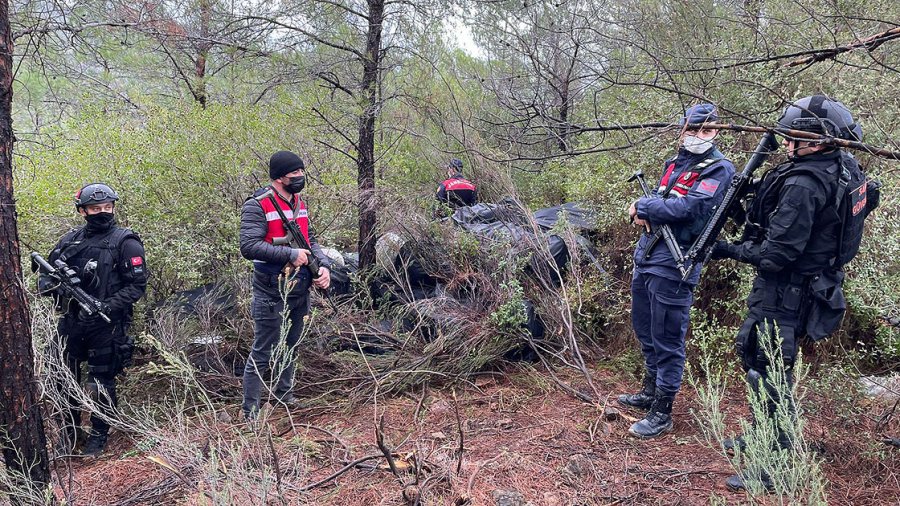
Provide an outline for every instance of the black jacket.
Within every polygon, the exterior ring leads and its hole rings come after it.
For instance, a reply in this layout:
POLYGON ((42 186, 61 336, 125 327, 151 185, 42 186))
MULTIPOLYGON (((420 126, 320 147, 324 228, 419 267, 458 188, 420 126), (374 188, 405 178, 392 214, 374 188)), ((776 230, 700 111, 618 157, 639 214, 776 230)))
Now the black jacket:
POLYGON ((748 221, 759 231, 740 244, 737 252, 739 260, 753 264, 764 272, 792 272, 800 274, 814 274, 830 267, 837 250, 840 221, 835 204, 835 196, 841 171, 839 150, 826 153, 817 153, 799 158, 780 165, 766 174, 748 211, 748 221))
MULTIPOLYGON (((91 234, 83 227, 73 230, 62 237, 48 257, 51 264, 57 259, 61 259, 74 269, 81 280, 80 286, 86 292, 109 306, 108 316, 114 321, 130 321, 133 311, 133 304, 143 296, 146 290, 148 274, 144 248, 140 238, 130 229, 113 226, 110 230, 97 234, 91 234)), ((79 307, 74 304, 64 310, 68 313, 75 314, 74 308, 79 307)))

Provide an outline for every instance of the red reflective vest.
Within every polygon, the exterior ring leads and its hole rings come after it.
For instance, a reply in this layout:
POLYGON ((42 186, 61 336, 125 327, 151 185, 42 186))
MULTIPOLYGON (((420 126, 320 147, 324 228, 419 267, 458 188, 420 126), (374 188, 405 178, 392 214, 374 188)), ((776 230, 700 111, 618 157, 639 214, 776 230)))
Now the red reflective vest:
MULTIPOLYGON (((292 196, 293 204, 287 202, 280 197, 277 192, 271 190, 274 195, 286 218, 296 222, 305 239, 309 242, 309 227, 308 212, 305 204, 296 194, 292 196)), ((277 211, 274 206, 271 199, 267 197, 268 191, 258 199, 263 210, 267 221, 267 233, 264 240, 271 244, 275 238, 281 238, 286 237, 287 233, 277 211)))
POLYGON ((443 181, 442 183, 447 191, 460 191, 464 190, 475 191, 476 189, 475 185, 470 181, 466 179, 462 178, 451 178, 443 181))

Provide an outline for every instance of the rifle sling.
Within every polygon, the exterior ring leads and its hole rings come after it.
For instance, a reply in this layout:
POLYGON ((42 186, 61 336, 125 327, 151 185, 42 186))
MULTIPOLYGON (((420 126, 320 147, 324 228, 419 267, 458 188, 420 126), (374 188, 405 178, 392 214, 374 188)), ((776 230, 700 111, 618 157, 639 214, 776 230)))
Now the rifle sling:
MULTIPOLYGON (((266 197, 270 200, 279 216, 284 226, 286 234, 291 234, 290 219, 289 221, 279 204, 276 200, 273 192, 266 197)), ((297 246, 306 249, 310 248, 308 244, 306 245, 301 243, 297 246)), ((297 211, 292 204, 292 212, 296 215, 297 211)), ((295 238, 299 241, 302 238, 295 238)))

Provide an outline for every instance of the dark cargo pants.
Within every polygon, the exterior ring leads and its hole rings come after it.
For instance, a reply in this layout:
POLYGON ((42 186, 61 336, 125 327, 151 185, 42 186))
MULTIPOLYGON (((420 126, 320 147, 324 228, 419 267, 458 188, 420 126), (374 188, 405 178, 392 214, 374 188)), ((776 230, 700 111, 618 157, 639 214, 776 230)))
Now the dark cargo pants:
MULTIPOLYGON (((789 436, 794 433, 781 425, 776 413, 781 400, 779 392, 790 391, 793 385, 793 369, 799 350, 799 341, 804 334, 805 322, 809 307, 809 286, 810 278, 786 272, 775 274, 760 272, 754 280, 751 292, 747 300, 748 314, 737 335, 736 350, 746 372, 749 388, 758 393, 766 392, 765 412, 768 418, 775 424, 779 447, 790 448, 794 445, 789 436), (785 384, 779 385, 772 379, 769 369, 771 362, 765 351, 765 341, 771 344, 772 351, 782 357, 785 369, 783 379, 785 384), (775 346, 780 338, 780 349, 775 346)), ((793 399, 788 398, 788 410, 791 416, 790 423, 796 423, 793 399)))
POLYGON ((792 367, 799 351, 799 341, 804 333, 804 321, 808 308, 809 279, 787 273, 780 274, 758 275, 754 280, 751 292, 747 300, 748 315, 738 333, 736 344, 736 349, 745 371, 755 370, 764 375, 769 362, 764 352, 762 340, 766 339, 774 344, 777 335, 781 340, 781 354, 787 367, 792 367))
MULTIPOLYGON (((125 325, 119 322, 107 323, 98 318, 88 323, 78 321, 74 316, 66 315, 60 322, 58 328, 64 347, 63 357, 76 383, 80 384, 82 378, 81 363, 87 361, 88 371, 87 390, 106 416, 112 416, 117 405, 116 384, 116 375, 119 371, 116 343, 126 333, 125 325)), ((65 397, 69 408, 67 413, 63 413, 63 425, 71 427, 80 426, 81 408, 77 397, 61 377, 57 384, 57 388, 65 397)), ((99 434, 107 434, 110 428, 109 424, 95 413, 91 413, 90 419, 92 430, 99 434)))
POLYGON ((308 282, 305 290, 301 287, 292 291, 287 298, 286 305, 279 287, 279 275, 254 272, 253 283, 252 316, 254 320, 254 342, 244 370, 243 379, 243 399, 242 408, 245 416, 253 416, 259 409, 263 390, 272 391, 277 399, 286 400, 290 398, 295 367, 294 360, 296 349, 303 326, 303 317, 308 313, 308 282), (273 370, 274 387, 264 379, 272 361, 274 350, 278 350, 273 370))
POLYGON ((649 376, 656 377, 656 387, 659 394, 673 397, 680 389, 685 363, 685 337, 689 322, 693 286, 652 274, 635 271, 632 283, 632 323, 644 357, 646 372, 649 376))

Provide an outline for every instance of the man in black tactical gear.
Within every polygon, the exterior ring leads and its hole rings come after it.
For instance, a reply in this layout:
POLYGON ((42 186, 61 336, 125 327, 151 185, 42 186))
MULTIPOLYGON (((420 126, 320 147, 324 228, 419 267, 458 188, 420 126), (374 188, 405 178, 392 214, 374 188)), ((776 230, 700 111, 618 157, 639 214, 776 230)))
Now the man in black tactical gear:
MULTIPOLYGON (((858 171, 858 164, 851 155, 827 143, 786 138, 783 143, 787 149, 788 161, 767 172, 759 184, 748 211, 747 222, 742 242, 733 245, 719 240, 713 251, 713 258, 730 258, 754 265, 758 271, 748 298, 748 315, 737 336, 736 348, 752 390, 767 393, 767 415, 777 430, 779 448, 791 449, 791 428, 780 426, 775 415, 777 392, 789 391, 793 381, 792 368, 797 357, 800 337, 808 335, 815 340, 823 338, 835 330, 841 321, 845 307, 841 287, 844 276, 838 254, 842 228, 838 207, 842 196, 841 177, 849 169, 858 171), (770 363, 763 350, 762 339, 775 343, 776 337, 781 339, 780 349, 786 370, 784 385, 774 385, 768 370, 770 363), (812 311, 814 297, 826 294, 831 312, 812 311)), ((778 122, 780 128, 809 132, 836 138, 861 141, 862 132, 844 105, 823 95, 813 95, 790 104, 778 122)), ((733 490, 745 488, 746 473, 728 478, 726 485, 733 490)), ((726 448, 746 445, 741 437, 723 442, 726 448)), ((764 471, 762 476, 752 476, 768 487, 772 486, 770 478, 764 471)))
POLYGON ((251 421, 257 418, 264 388, 269 388, 262 379, 269 368, 274 350, 283 338, 286 350, 277 372, 273 393, 278 402, 287 405, 295 403, 292 392, 294 369, 294 357, 303 325, 303 319, 309 309, 309 293, 312 286, 326 291, 329 286, 331 261, 318 244, 312 230, 306 205, 299 195, 305 186, 305 165, 300 157, 290 151, 278 151, 269 160, 270 185, 260 189, 244 202, 241 213, 240 246, 241 255, 254 262, 252 313, 254 321, 254 342, 244 370, 242 410, 246 419, 251 421), (289 233, 282 220, 282 216, 296 225, 310 247, 306 249, 291 243, 289 233), (316 277, 308 266, 311 255, 322 264, 316 277), (286 276, 285 270, 293 270, 293 274, 286 276))
MULTIPOLYGON (((87 389, 106 417, 112 416, 117 403, 115 378, 130 359, 132 341, 127 336, 133 313, 133 305, 144 295, 148 276, 144 247, 138 235, 129 229, 117 226, 115 218, 115 203, 119 198, 113 189, 101 182, 84 186, 75 196, 75 208, 87 224, 64 235, 47 258, 52 266, 56 260, 61 260, 74 270, 80 280, 80 287, 89 295, 100 301, 100 311, 111 320, 106 322, 98 313, 90 316, 74 301, 59 297, 51 279, 43 274, 38 281, 41 294, 56 296, 63 314, 58 325, 62 355, 77 384, 81 382, 81 363, 86 361, 88 373, 87 389)), ((68 411, 62 414, 64 429, 61 451, 70 452, 81 442, 76 441, 82 412, 76 397, 70 390, 67 396, 68 411)), ((96 413, 91 413, 91 432, 82 453, 86 455, 98 455, 106 446, 110 424, 96 413)), ((60 388, 67 383, 59 381, 60 388)))

